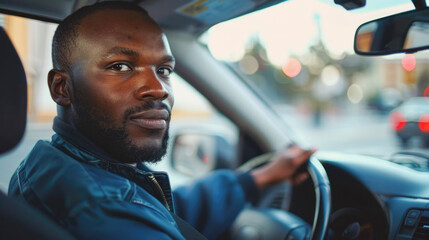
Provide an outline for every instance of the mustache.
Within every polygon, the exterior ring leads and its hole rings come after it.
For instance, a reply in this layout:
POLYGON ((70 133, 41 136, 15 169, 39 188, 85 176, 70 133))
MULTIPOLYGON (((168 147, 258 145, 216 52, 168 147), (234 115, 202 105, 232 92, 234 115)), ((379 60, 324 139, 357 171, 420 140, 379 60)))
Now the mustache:
POLYGON ((161 110, 165 110, 168 112, 169 118, 170 120, 171 114, 171 107, 165 103, 157 101, 148 101, 150 102, 145 102, 145 103, 139 106, 133 107, 126 109, 125 113, 124 114, 124 120, 128 119, 131 115, 137 113, 149 110, 156 109, 161 110))

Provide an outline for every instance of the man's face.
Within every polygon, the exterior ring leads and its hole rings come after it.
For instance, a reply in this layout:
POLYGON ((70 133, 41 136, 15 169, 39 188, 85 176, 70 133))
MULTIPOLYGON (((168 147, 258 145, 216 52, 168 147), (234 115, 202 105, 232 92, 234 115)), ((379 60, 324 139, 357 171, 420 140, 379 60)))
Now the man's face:
POLYGON ((78 130, 108 153, 120 161, 129 163, 145 161, 150 162, 158 162, 165 153, 168 137, 168 131, 171 109, 174 103, 169 77, 174 67, 174 60, 165 36, 160 29, 151 19, 140 12, 128 10, 109 10, 105 9, 92 14, 84 18, 79 28, 76 46, 71 58, 71 74, 73 94, 71 102, 74 123, 78 130))

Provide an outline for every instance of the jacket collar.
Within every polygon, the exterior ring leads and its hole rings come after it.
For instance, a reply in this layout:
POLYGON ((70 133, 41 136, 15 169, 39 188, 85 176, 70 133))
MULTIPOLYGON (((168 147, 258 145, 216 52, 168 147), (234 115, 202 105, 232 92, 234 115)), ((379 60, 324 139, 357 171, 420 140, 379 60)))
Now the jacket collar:
POLYGON ((107 153, 100 148, 94 143, 82 134, 73 126, 65 122, 61 119, 55 116, 53 124, 53 130, 64 139, 76 147, 87 152, 92 154, 101 159, 104 159, 113 162, 118 162, 118 161, 109 156, 107 153))
POLYGON ((123 177, 134 182, 138 185, 143 188, 165 205, 169 210, 174 211, 174 207, 168 175, 163 172, 152 172, 145 164, 140 163, 135 167, 121 162, 113 158, 91 141, 82 134, 73 126, 56 117, 53 124, 53 129, 56 133, 52 139, 52 144, 67 154, 72 156, 79 161, 95 166, 123 177), (162 191, 158 191, 160 187, 162 191))
MULTIPOLYGON (((112 157, 90 140, 82 134, 72 125, 67 123, 58 117, 55 117, 53 123, 53 130, 60 136, 68 142, 77 148, 94 156, 104 161, 107 161, 113 164, 125 165, 130 166, 120 162, 112 157)), ((137 169, 144 171, 151 171, 144 163, 137 164, 137 169)))

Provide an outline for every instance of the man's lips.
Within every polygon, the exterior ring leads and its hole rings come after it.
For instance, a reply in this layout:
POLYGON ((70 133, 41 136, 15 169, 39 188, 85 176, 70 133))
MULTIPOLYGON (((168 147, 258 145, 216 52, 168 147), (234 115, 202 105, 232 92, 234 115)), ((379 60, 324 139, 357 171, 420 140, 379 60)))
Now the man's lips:
POLYGON ((140 112, 130 115, 130 121, 140 127, 147 129, 156 130, 165 129, 167 126, 167 122, 170 116, 169 112, 167 110, 163 109, 150 109, 152 110, 148 110, 140 112))

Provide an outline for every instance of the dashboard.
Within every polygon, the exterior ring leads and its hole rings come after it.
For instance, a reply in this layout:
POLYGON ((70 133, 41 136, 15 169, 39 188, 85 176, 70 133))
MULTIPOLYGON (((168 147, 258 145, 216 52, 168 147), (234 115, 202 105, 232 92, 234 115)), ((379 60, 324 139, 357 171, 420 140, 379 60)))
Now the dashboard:
MULTIPOLYGON (((332 205, 327 239, 384 240, 404 240, 408 239, 421 240, 429 240, 429 173, 421 171, 377 157, 333 152, 319 152, 315 155, 322 163, 328 175, 331 186, 331 199, 332 205)), ((315 195, 311 179, 300 185, 292 187, 285 183, 262 194, 262 197, 240 216, 233 227, 234 234, 232 239, 278 239, 280 235, 285 239, 306 239, 311 232, 311 226, 313 222, 315 205, 315 195), (264 229, 270 229, 270 233, 264 229), (236 237, 241 235, 248 237, 236 237)))
MULTIPOLYGON (((332 210, 329 228, 335 239, 390 239, 394 240, 417 239, 429 239, 429 172, 423 172, 376 157, 359 155, 345 154, 334 152, 321 152, 316 155, 323 164, 330 180, 332 200, 332 210), (343 237, 348 234, 348 238, 343 237)), ((303 197, 302 192, 309 192, 305 189, 297 189, 297 194, 294 198, 298 206, 303 197)), ((294 207, 292 203, 291 210, 294 207)))

